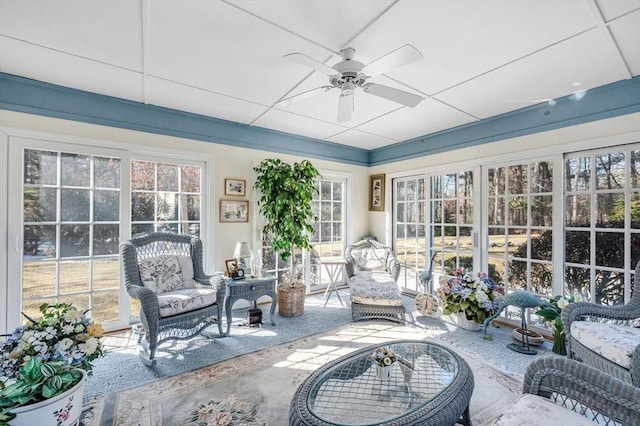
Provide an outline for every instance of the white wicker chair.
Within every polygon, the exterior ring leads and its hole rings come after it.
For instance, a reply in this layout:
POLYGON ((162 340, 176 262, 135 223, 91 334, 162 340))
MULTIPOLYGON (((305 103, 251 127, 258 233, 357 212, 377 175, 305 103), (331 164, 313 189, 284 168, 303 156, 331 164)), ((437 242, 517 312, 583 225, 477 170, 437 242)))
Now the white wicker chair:
MULTIPOLYGON (((146 365, 156 365, 155 354, 158 345, 169 340, 185 340, 201 334, 210 325, 217 323, 220 336, 224 336, 222 329, 222 310, 225 294, 225 283, 223 277, 206 275, 203 270, 203 251, 201 239, 192 236, 161 232, 155 232, 120 243, 120 256, 126 289, 129 295, 140 302, 140 318, 144 331, 137 340, 142 346, 140 356, 146 365), (147 281, 143 282, 140 271, 140 264, 158 259, 172 257, 186 263, 190 259, 193 270, 193 288, 179 288, 174 291, 161 292, 147 281)), ((185 268, 185 274, 191 274, 190 268, 185 268)), ((185 280, 192 279, 184 275, 185 280)))
POLYGON ((631 290, 632 296, 629 302, 624 305, 608 306, 585 302, 575 303, 570 304, 563 310, 561 315, 566 335, 568 357, 584 362, 615 377, 640 387, 640 261, 635 267, 635 273, 631 290))

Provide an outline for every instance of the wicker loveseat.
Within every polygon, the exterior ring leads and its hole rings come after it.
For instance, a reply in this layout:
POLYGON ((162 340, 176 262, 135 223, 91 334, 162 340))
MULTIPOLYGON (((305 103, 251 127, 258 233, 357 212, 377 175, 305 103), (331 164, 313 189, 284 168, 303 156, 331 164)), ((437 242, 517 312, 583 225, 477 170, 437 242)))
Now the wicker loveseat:
POLYGON ((585 302, 569 304, 562 312, 562 319, 566 333, 568 357, 582 361, 593 367, 603 371, 615 377, 640 387, 640 261, 635 267, 635 273, 631 289, 632 295, 630 301, 624 305, 608 306, 585 302))
POLYGON ((391 248, 373 240, 363 240, 348 246, 345 252, 346 268, 349 279, 349 287, 352 315, 353 321, 376 318, 381 318, 403 323, 405 319, 405 310, 396 281, 400 272, 400 264, 391 248))
POLYGON ((120 243, 120 256, 126 289, 129 295, 140 302, 140 318, 143 330, 137 341, 142 345, 140 356, 145 364, 154 366, 156 348, 165 341, 189 339, 203 332, 205 328, 217 322, 219 335, 224 336, 222 329, 222 310, 225 294, 225 283, 223 277, 206 275, 203 271, 203 251, 201 239, 192 236, 161 232, 147 234, 120 243))
POLYGON ((533 426, 564 425, 574 426, 599 424, 616 425, 640 425, 640 389, 578 361, 554 356, 547 356, 536 359, 528 366, 524 379, 523 394, 495 421, 494 426, 512 426, 529 425, 533 426))

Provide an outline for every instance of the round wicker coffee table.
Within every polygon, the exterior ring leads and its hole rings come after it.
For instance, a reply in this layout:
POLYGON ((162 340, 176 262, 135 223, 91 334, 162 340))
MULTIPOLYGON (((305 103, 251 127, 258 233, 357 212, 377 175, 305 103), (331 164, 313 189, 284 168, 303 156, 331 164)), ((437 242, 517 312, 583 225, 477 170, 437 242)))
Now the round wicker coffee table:
POLYGON ((458 354, 443 346, 433 342, 404 340, 385 343, 399 358, 392 366, 390 379, 378 379, 375 366, 369 355, 381 344, 365 347, 320 367, 301 384, 296 391, 290 405, 290 425, 438 425, 452 425, 457 422, 470 426, 469 404, 474 386, 473 374, 468 365, 458 354))

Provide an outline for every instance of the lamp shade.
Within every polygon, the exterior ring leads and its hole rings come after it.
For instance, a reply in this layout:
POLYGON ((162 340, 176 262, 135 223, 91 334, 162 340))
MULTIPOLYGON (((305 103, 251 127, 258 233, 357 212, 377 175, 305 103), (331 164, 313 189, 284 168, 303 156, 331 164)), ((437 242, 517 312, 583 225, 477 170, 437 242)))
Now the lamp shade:
POLYGON ((239 259, 249 257, 251 256, 251 252, 248 245, 248 242, 237 242, 235 247, 235 251, 234 252, 233 257, 239 259))

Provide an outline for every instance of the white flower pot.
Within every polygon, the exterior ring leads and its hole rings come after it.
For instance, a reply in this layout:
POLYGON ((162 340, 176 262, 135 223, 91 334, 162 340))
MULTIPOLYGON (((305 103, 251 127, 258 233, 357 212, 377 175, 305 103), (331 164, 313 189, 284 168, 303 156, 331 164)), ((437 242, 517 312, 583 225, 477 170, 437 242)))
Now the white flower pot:
POLYGON ((13 426, 77 426, 82 412, 84 384, 87 376, 85 370, 78 370, 82 372, 82 376, 77 384, 70 389, 63 393, 47 400, 10 410, 18 416, 9 423, 13 426))
POLYGON ((390 380, 392 373, 393 364, 388 366, 382 366, 375 364, 376 370, 376 378, 379 380, 390 380))
POLYGON ((475 322, 471 320, 467 320, 465 314, 461 312, 452 315, 455 323, 460 327, 466 330, 473 331, 479 331, 481 328, 481 326, 475 322))

